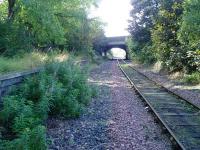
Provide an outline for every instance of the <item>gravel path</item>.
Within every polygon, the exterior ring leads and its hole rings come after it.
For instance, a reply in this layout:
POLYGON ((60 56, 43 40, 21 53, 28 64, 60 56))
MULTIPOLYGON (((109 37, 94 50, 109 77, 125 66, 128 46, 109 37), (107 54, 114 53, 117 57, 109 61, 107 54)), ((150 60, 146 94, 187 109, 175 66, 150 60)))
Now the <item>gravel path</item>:
POLYGON ((92 71, 91 76, 89 80, 92 84, 97 84, 99 87, 99 94, 98 98, 93 99, 90 106, 86 109, 81 117, 77 119, 64 121, 55 119, 49 119, 48 130, 48 136, 53 142, 49 149, 56 150, 56 149, 63 150, 168 150, 172 149, 171 143, 166 135, 163 135, 159 125, 155 123, 154 119, 151 114, 148 113, 143 103, 131 88, 128 82, 123 75, 117 66, 115 61, 110 61, 104 63, 96 69, 92 71))

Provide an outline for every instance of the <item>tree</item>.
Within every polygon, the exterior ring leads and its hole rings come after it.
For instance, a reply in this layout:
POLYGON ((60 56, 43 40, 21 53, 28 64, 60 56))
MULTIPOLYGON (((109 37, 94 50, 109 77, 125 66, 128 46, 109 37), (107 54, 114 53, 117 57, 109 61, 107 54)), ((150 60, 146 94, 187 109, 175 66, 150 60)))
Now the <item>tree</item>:
POLYGON ((184 11, 183 15, 182 20, 181 26, 178 35, 179 35, 179 39, 181 43, 185 48, 186 54, 186 62, 187 60, 186 66, 188 71, 191 72, 192 72, 196 70, 200 71, 200 19, 199 15, 200 5, 200 0, 185 0, 183 5, 184 11))
POLYGON ((8 0, 8 19, 11 19, 13 17, 14 13, 14 9, 15 1, 17 0, 8 0))
POLYGON ((64 47, 72 51, 77 50, 75 51, 86 49, 88 48, 87 45, 91 46, 92 40, 90 40, 90 22, 88 18, 88 11, 90 7, 96 3, 96 0, 27 0, 9 0, 3 2, 0 7, 0 11, 7 11, 7 18, 1 16, 0 24, 5 30, 0 32, 0 45, 2 48, 1 52, 4 53, 11 50, 12 51, 18 52, 19 49, 30 49, 30 47, 36 47, 36 48, 53 46, 54 47, 64 47), (7 10, 5 9, 7 6, 7 10))
POLYGON ((132 53, 134 57, 134 53, 139 56, 139 59, 144 62, 145 60, 145 57, 149 57, 146 60, 149 60, 146 62, 151 62, 155 61, 155 57, 154 56, 152 52, 151 54, 151 46, 150 46, 152 42, 151 35, 151 30, 153 29, 154 25, 154 20, 156 19, 158 11, 158 0, 142 0, 144 1, 138 0, 133 0, 132 3, 133 8, 131 12, 131 15, 132 19, 130 20, 129 31, 131 33, 132 37, 132 42, 134 46, 132 46, 133 49, 128 51, 134 51, 129 53, 132 53), (147 52, 150 55, 146 55, 147 52))
POLYGON ((199 50, 200 48, 200 18, 199 14, 200 6, 200 0, 185 0, 183 7, 184 7, 183 22, 182 22, 179 34, 179 38, 182 43, 186 45, 189 45, 192 49, 197 50, 199 50))
POLYGON ((145 62, 151 63, 157 60, 161 61, 164 67, 171 71, 185 71, 190 73, 194 71, 199 70, 200 66, 200 29, 199 31, 200 25, 199 11, 200 7, 200 0, 149 0, 151 1, 143 0, 142 1, 136 0, 132 1, 133 8, 132 13, 132 19, 130 23, 129 30, 132 36, 132 42, 128 42, 133 52, 133 55, 138 57, 140 61, 145 62))
POLYGON ((169 0, 167 1, 163 0, 161 1, 160 2, 159 11, 157 19, 155 21, 155 25, 152 31, 152 36, 153 46, 156 51, 155 52, 160 60, 163 60, 165 64, 166 63, 170 56, 170 54, 171 48, 176 47, 178 47, 180 44, 177 38, 177 31, 178 31, 180 27, 179 22, 180 22, 183 9, 182 8, 182 0, 169 0))
POLYGON ((149 42, 151 39, 151 30, 153 27, 153 21, 158 11, 157 9, 158 5, 157 1, 153 0, 143 0, 145 1, 137 0, 133 0, 132 3, 133 8, 131 12, 131 16, 132 18, 130 22, 129 28, 129 32, 130 32, 134 40, 140 43, 140 44, 149 42))

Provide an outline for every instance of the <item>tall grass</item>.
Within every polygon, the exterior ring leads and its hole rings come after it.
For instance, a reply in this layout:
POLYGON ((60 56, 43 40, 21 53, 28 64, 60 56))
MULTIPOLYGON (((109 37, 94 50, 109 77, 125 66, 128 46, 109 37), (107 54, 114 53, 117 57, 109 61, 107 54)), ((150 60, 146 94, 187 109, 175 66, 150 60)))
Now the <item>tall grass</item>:
POLYGON ((12 58, 8 58, 1 56, 0 57, 0 75, 12 72, 14 72, 28 70, 44 65, 44 63, 49 59, 53 59, 51 58, 57 59, 62 61, 67 59, 68 58, 68 54, 66 53, 61 53, 63 54, 57 53, 44 53, 36 51, 34 52, 25 54, 22 56, 17 56, 12 58))

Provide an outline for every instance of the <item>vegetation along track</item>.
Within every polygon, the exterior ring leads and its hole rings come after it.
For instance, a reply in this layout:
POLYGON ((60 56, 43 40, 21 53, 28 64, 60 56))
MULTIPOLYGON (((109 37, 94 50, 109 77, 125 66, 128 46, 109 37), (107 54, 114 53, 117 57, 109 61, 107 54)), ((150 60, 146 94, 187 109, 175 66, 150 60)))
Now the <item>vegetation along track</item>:
POLYGON ((158 85, 153 81, 146 76, 134 69, 130 64, 123 61, 117 62, 121 70, 132 85, 149 106, 153 112, 159 120, 165 127, 174 139, 180 148, 184 150, 200 150, 200 107, 196 106, 184 99, 170 92, 165 88, 158 85))

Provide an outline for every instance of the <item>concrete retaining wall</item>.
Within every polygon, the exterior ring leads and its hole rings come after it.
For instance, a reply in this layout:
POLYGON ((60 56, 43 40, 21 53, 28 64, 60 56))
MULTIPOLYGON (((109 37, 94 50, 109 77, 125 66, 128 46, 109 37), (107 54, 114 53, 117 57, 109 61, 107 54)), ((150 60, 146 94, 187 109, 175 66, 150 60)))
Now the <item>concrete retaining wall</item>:
POLYGON ((23 80, 23 79, 27 77, 35 74, 39 72, 39 69, 34 69, 34 70, 23 72, 10 74, 2 76, 0 76, 0 106, 2 103, 2 97, 5 96, 5 95, 9 90, 12 86, 20 84, 23 80))

